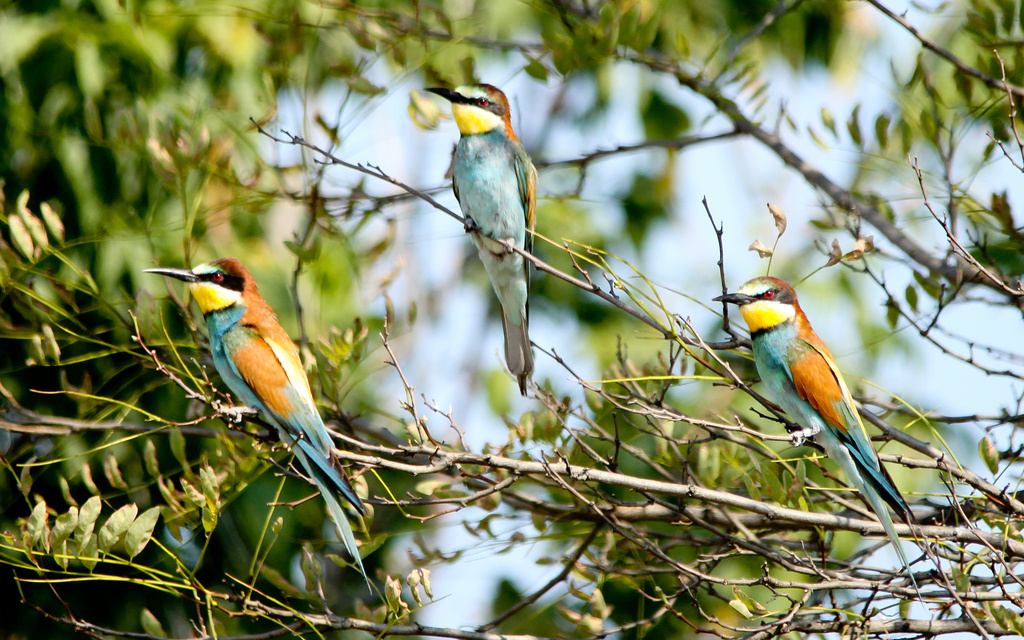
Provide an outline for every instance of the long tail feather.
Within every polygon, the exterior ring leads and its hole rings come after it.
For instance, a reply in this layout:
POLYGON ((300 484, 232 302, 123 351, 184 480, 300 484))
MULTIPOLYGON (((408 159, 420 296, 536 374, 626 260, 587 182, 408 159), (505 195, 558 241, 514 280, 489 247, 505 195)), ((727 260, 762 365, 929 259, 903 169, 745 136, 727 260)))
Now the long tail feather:
POLYGON ((527 385, 534 368, 534 363, 531 343, 528 331, 528 320, 524 316, 519 324, 510 323, 503 309, 502 316, 502 325, 504 336, 504 345, 506 362, 509 369, 517 378, 522 396, 527 396, 527 385))
POLYGON ((888 501, 893 508, 908 524, 912 524, 913 519, 908 506, 886 472, 882 470, 866 463, 863 453, 853 440, 836 430, 828 429, 820 433, 820 441, 831 459, 837 463, 865 499, 878 518, 904 567, 921 601, 923 598, 886 505, 888 501))
POLYGON ((901 546, 901 540, 897 533, 893 522, 882 496, 865 482, 865 486, 861 488, 861 492, 869 503, 882 525, 892 545, 895 549, 919 598, 923 603, 923 597, 915 578, 909 562, 901 546))
POLYGON ((328 515, 335 524, 340 537, 346 549, 356 562, 359 570, 370 586, 369 579, 363 566, 352 528, 347 515, 335 495, 340 494, 361 514, 366 513, 361 502, 348 480, 339 469, 335 468, 327 458, 313 445, 307 441, 300 440, 295 451, 297 459, 316 484, 326 503, 328 515))

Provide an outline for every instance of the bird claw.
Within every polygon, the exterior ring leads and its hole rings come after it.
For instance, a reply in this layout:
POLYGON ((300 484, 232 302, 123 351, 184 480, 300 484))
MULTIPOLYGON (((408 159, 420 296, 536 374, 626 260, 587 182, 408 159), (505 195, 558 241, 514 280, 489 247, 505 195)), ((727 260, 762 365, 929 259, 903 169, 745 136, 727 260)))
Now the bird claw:
POLYGON ((802 445, 804 441, 818 434, 821 429, 810 427, 796 430, 790 433, 790 442, 793 447, 798 447, 802 445))
POLYGON ((213 406, 219 415, 234 424, 239 424, 247 417, 254 417, 258 416, 258 409, 247 406, 226 406, 219 401, 214 401, 213 406))
POLYGON ((482 230, 473 219, 467 216, 464 219, 464 229, 466 233, 470 233, 482 230))

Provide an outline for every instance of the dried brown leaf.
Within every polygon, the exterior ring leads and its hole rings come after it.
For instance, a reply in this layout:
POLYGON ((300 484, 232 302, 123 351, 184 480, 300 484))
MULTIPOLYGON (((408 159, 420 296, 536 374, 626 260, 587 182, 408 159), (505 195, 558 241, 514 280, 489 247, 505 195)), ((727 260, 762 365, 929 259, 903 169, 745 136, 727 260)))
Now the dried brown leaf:
POLYGON ((838 240, 833 240, 829 259, 825 267, 827 268, 839 263, 843 255, 838 240))
POLYGON ((768 202, 767 206, 774 219, 775 225, 778 231, 779 236, 783 235, 787 227, 787 218, 780 208, 768 202))
POLYGON ((769 257, 773 255, 773 250, 765 245, 759 240, 755 240, 749 247, 748 250, 757 252, 760 258, 765 258, 769 257))

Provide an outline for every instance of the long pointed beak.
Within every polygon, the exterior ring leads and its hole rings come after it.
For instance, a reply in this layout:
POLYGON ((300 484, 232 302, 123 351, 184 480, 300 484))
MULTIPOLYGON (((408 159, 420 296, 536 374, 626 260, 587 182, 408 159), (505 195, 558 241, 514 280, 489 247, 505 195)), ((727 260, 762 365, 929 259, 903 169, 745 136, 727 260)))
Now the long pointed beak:
POLYGON ((755 298, 746 294, 740 293, 730 293, 713 298, 713 301, 718 301, 740 305, 744 305, 754 301, 755 298))
POLYGON ((199 281, 199 278, 193 271, 185 269, 163 268, 157 268, 142 270, 146 273, 154 273, 178 279, 189 283, 199 281))
POLYGON ((450 89, 439 87, 435 87, 431 88, 426 88, 425 90, 440 96, 453 103, 465 103, 467 100, 463 95, 450 89))

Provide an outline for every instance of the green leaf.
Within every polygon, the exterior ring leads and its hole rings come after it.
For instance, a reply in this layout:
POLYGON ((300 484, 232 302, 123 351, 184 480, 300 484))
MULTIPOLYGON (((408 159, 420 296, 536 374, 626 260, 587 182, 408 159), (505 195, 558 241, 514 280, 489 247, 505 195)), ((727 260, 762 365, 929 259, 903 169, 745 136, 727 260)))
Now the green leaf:
POLYGON ((824 126, 831 132, 834 137, 837 135, 835 122, 834 118, 829 109, 823 107, 821 110, 821 119, 824 126))
POLYGON ((202 492, 194 486, 194 485, 184 478, 180 478, 180 483, 185 497, 194 507, 203 508, 206 504, 206 499, 202 492))
POLYGON ((87 500, 81 507, 79 511, 77 524, 75 530, 75 538, 81 544, 92 535, 95 523, 101 511, 102 505, 99 497, 94 495, 87 500))
POLYGON ((122 490, 127 490, 128 486, 121 474, 117 460, 113 453, 109 453, 105 458, 103 463, 104 473, 108 481, 112 487, 122 490))
POLYGON ((90 572, 98 562, 98 557, 97 536, 91 534, 86 541, 79 549, 78 558, 90 572))
POLYGON ((144 445, 144 452, 143 459, 148 473, 155 478, 160 478, 160 473, 155 444, 152 439, 147 439, 144 445))
POLYGON ((151 636, 160 637, 168 637, 166 632, 157 618, 147 609, 143 609, 140 615, 140 622, 144 631, 151 636))
POLYGON ((384 88, 375 85, 365 78, 361 76, 352 77, 350 76, 345 78, 346 83, 353 92, 373 96, 379 95, 385 92, 384 88))
POLYGON ((741 600, 737 598, 732 600, 727 604, 745 618, 749 619, 753 617, 747 606, 741 600))
POLYGON ((915 312, 917 311, 919 299, 917 289, 912 284, 907 286, 905 293, 905 298, 911 309, 915 312))
POLYGON ((888 144, 888 129, 892 119, 886 114, 880 114, 875 121, 875 132, 879 147, 884 149, 888 144))
POLYGON ((92 477, 91 468, 88 463, 84 463, 81 468, 82 483, 93 496, 98 496, 100 492, 92 477))
POLYGON ((112 514, 98 532, 98 547, 101 552, 108 552, 126 532, 134 520, 138 512, 138 507, 133 503, 123 506, 112 514))
POLYGON ((64 242, 65 232, 63 223, 60 217, 48 203, 44 202, 40 206, 40 212, 44 222, 52 237, 56 239, 60 242, 64 242))
POLYGON ((424 496, 431 496, 440 488, 450 486, 453 481, 449 479, 429 479, 418 482, 413 489, 417 493, 424 496))
POLYGON ((56 340, 52 327, 48 324, 42 325, 42 337, 44 353, 50 363, 56 364, 60 364, 61 351, 60 347, 56 340))
POLYGON ((48 514, 45 501, 39 499, 26 522, 26 528, 28 536, 28 544, 33 547, 44 549, 49 549, 48 524, 48 514))
POLYGON ((546 82, 549 74, 548 70, 540 60, 532 59, 530 61, 523 69, 527 75, 541 82, 546 82))
POLYGON ((203 494, 206 500, 207 506, 212 509, 216 509, 219 505, 219 499, 220 493, 218 480, 212 468, 208 465, 204 465, 200 470, 200 478, 203 494))
POLYGON ((60 547, 75 531, 78 521, 79 511, 77 507, 72 506, 67 513, 60 514, 56 519, 51 534, 51 539, 50 544, 52 548, 60 547))
POLYGON ((102 60, 100 52, 95 41, 85 34, 81 34, 74 46, 76 76, 83 95, 89 98, 99 97, 106 83, 106 63, 102 60))
POLYGON ((649 139, 670 139, 678 136, 690 127, 690 121, 686 111, 669 101, 659 91, 651 91, 646 102, 641 109, 641 118, 644 126, 645 136, 649 139))
POLYGON ((68 544, 66 539, 58 545, 51 545, 52 552, 51 553, 56 563, 64 569, 68 567, 71 559, 68 553, 68 544))
POLYGON ((174 456, 184 469, 188 469, 190 466, 186 455, 185 446, 185 439, 182 433, 177 429, 172 429, 169 433, 169 442, 171 450, 174 456))
POLYGON ((19 212, 19 216, 25 224, 27 230, 37 248, 41 251, 48 249, 49 245, 49 239, 47 235, 45 227, 39 218, 27 211, 23 212, 19 212))
POLYGON ((847 129, 854 143, 859 147, 863 147, 863 141, 859 121, 859 115, 860 105, 858 104, 853 110, 849 119, 847 122, 847 129))
POLYGON ((9 227, 12 241, 16 249, 27 259, 32 260, 34 255, 35 248, 32 242, 31 236, 23 220, 20 217, 14 216, 9 219, 9 227))
POLYGON ((985 436, 979 443, 979 453, 983 461, 991 473, 996 474, 999 468, 999 457, 998 452, 992 440, 989 436, 985 436))
POLYGON ((154 529, 158 521, 161 511, 161 507, 153 507, 142 513, 131 525, 125 536, 125 547, 129 557, 133 559, 144 549, 150 540, 154 529))
POLYGON ((900 310, 897 303, 892 299, 886 301, 887 312, 886 310, 887 322, 891 330, 892 329, 896 329, 900 316, 900 310))

